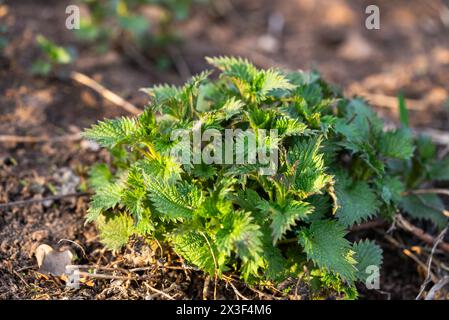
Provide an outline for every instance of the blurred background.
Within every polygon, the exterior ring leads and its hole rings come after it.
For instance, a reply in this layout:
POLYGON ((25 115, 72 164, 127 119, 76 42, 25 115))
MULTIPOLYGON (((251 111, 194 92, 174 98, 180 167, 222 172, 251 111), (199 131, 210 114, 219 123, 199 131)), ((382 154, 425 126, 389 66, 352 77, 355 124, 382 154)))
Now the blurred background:
MULTIPOLYGON (((417 130, 432 130, 433 134, 443 137, 449 129, 449 1, 437 0, 353 0, 97 0, 0 0, 0 203, 78 191, 85 183, 86 168, 99 159, 107 159, 107 154, 88 142, 79 140, 78 133, 98 120, 129 114, 119 103, 111 103, 97 86, 102 85, 141 111, 148 98, 137 89, 164 82, 180 84, 192 75, 208 68, 203 56, 230 55, 246 57, 260 67, 279 66, 288 69, 316 69, 330 82, 347 94, 364 96, 389 123, 397 122, 397 95, 403 92, 410 112, 411 125, 417 130), (368 30, 365 26, 367 5, 377 5, 380 10, 380 30, 368 30), (69 30, 66 26, 68 5, 77 5, 80 10, 80 30, 69 30), (88 82, 75 79, 73 71, 86 76, 88 82)), ((57 208, 48 204, 12 209, 0 218, 0 255, 5 258, 3 268, 29 263, 29 255, 35 242, 44 239, 81 239, 94 249, 98 247, 94 229, 83 225, 87 199, 65 199, 57 208)), ((397 298, 414 297, 421 281, 416 275, 416 265, 408 260, 399 263, 395 260, 386 265, 385 287, 397 298)), ((27 296, 19 287, 9 295, 27 296)), ((5 277, 0 280, 0 294, 3 290, 2 281, 10 281, 5 277)))
POLYGON ((204 55, 235 55, 247 57, 260 67, 282 66, 291 69, 317 69, 330 81, 350 95, 359 94, 366 96, 381 112, 395 117, 396 96, 401 90, 409 101, 414 125, 444 129, 449 107, 449 2, 441 0, 420 1, 400 0, 395 1, 293 0, 270 1, 266 0, 105 0, 22 0, 17 1, 3 1, 0 10, 2 46, 1 75, 1 116, 0 133, 38 134, 42 127, 72 125, 82 127, 103 116, 102 102, 86 88, 68 86, 44 78, 29 77, 29 72, 42 55, 36 40, 38 34, 60 46, 66 47, 73 56, 72 69, 86 74, 140 107, 145 103, 145 97, 136 90, 162 82, 181 83, 191 75, 207 68, 204 55), (65 26, 67 5, 79 5, 81 16, 81 30, 68 30, 65 26), (366 30, 366 7, 373 4, 380 8, 380 30, 366 30), (12 117, 17 117, 14 126, 10 125, 12 117), (25 115, 39 111, 31 118, 25 115))

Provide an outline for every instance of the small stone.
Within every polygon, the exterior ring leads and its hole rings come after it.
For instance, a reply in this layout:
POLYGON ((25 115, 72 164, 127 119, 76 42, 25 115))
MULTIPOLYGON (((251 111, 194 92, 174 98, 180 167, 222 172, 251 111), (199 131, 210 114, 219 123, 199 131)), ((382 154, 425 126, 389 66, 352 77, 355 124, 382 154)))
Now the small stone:
POLYGON ((6 240, 4 240, 0 245, 0 251, 4 253, 6 253, 8 251, 9 247, 9 246, 6 240))
POLYGON ((279 44, 278 40, 274 37, 268 34, 264 35, 263 35, 259 38, 257 43, 259 48, 266 52, 270 53, 274 53, 278 51, 279 49, 279 44))
POLYGON ((82 140, 80 144, 81 149, 96 152, 100 150, 100 145, 95 142, 87 140, 82 140))
POLYGON ((39 242, 48 237, 49 233, 49 231, 47 230, 38 230, 34 232, 33 232, 31 236, 32 240, 37 241, 39 242))
POLYGON ((358 33, 351 33, 349 36, 338 50, 338 55, 345 59, 350 60, 366 60, 370 58, 374 55, 374 49, 369 42, 358 33))

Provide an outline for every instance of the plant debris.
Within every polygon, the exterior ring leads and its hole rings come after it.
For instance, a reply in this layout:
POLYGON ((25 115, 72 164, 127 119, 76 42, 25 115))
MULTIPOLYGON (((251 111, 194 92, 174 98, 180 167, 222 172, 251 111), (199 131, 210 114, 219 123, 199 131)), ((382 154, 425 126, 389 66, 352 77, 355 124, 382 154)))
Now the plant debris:
POLYGON ((39 267, 38 271, 43 274, 57 276, 68 275, 72 273, 66 267, 72 264, 73 255, 70 250, 66 250, 60 251, 55 250, 50 246, 46 244, 41 244, 36 248, 35 255, 39 267))

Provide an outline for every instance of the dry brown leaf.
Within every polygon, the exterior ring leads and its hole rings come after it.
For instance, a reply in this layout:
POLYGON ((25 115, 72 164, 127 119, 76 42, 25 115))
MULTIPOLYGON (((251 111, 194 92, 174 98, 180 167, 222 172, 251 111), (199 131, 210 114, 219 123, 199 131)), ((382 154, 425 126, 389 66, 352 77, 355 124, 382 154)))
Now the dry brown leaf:
POLYGON ((54 250, 50 245, 42 244, 37 247, 35 254, 39 269, 38 271, 43 274, 47 274, 57 276, 61 276, 67 274, 66 269, 67 266, 72 264, 73 254, 69 250, 59 251, 54 250))

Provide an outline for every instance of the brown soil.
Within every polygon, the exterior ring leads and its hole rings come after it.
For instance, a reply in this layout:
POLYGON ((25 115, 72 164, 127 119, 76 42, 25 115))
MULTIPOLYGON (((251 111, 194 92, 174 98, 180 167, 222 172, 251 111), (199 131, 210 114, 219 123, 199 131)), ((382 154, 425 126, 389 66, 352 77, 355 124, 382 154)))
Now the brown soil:
MULTIPOLYGON (((330 81, 338 85, 347 93, 367 95, 382 116, 392 121, 397 121, 397 112, 390 100, 401 90, 412 103, 411 120, 414 127, 448 130, 449 94, 449 3, 442 1, 399 0, 395 1, 291 0, 280 1, 258 0, 250 1, 216 0, 215 8, 195 7, 191 19, 177 26, 185 41, 175 55, 177 62, 174 68, 163 71, 151 65, 143 66, 117 51, 99 54, 80 44, 64 26, 66 0, 13 0, 5 2, 9 14, 0 16, 0 22, 7 23, 9 44, 0 58, 0 135, 43 136, 53 137, 78 132, 98 120, 123 115, 124 111, 105 101, 91 90, 68 81, 30 76, 29 69, 39 53, 34 42, 35 35, 41 33, 60 44, 78 48, 78 58, 73 69, 85 73, 139 107, 144 108, 146 98, 137 89, 161 82, 182 83, 186 76, 207 68, 203 57, 214 55, 244 55, 263 67, 278 65, 291 69, 317 69, 330 81), (364 26, 364 7, 376 3, 381 9, 381 30, 367 30, 364 26)), ((83 299, 164 298, 149 287, 167 291, 174 298, 199 299, 203 297, 204 276, 198 271, 160 268, 138 272, 148 277, 145 281, 97 280, 75 291, 66 289, 57 278, 46 279, 38 275, 33 252, 38 244, 43 242, 56 246, 71 246, 78 256, 77 264, 94 264, 127 269, 152 264, 181 266, 178 256, 170 256, 169 249, 162 258, 156 251, 149 251, 137 240, 115 255, 102 249, 93 226, 83 224, 89 198, 79 197, 0 210, 0 299, 53 299, 64 298, 83 299), (67 241, 57 244, 62 238, 74 241, 83 247, 85 253, 67 241)), ((109 156, 103 151, 95 151, 86 142, 8 143, 0 142, 0 203, 50 196, 55 192, 74 192, 84 183, 88 166, 109 156)), ((424 279, 422 267, 402 253, 402 249, 421 244, 406 234, 394 232, 393 236, 402 242, 404 248, 396 248, 375 232, 369 231, 384 247, 385 257, 380 293, 361 290, 361 298, 384 299, 411 299, 416 296, 424 279)), ((235 281, 238 291, 250 298, 294 298, 296 280, 292 280, 290 293, 282 294, 274 288, 265 288, 258 292, 235 281)), ((235 290, 222 280, 218 285, 217 298, 236 298, 235 290)), ((207 297, 213 298, 213 278, 208 288, 207 297)), ((307 296, 301 287, 298 296, 307 296)), ((359 232, 354 237, 366 236, 365 232, 359 232)), ((427 256, 423 253, 419 258, 425 262, 427 256)))

